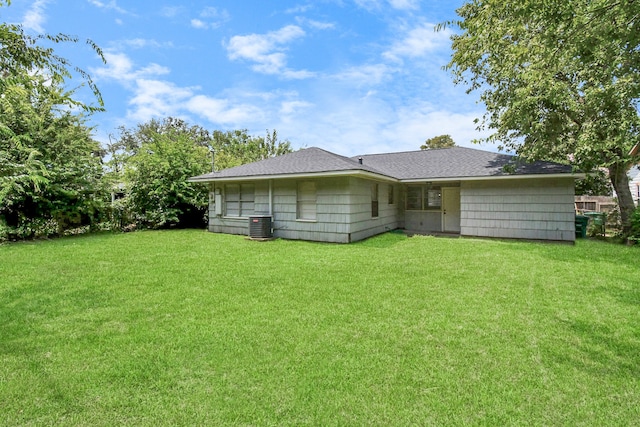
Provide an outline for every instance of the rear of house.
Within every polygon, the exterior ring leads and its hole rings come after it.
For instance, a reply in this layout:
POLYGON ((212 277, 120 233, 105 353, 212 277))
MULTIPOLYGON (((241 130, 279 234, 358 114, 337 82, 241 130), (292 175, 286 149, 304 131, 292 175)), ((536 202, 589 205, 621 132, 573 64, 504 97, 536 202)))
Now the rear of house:
POLYGON ((270 159, 192 178, 193 182, 208 182, 210 190, 209 230, 213 232, 248 235, 250 217, 263 216, 270 218, 273 237, 328 242, 349 243, 391 230, 400 229, 423 234, 442 233, 469 236, 561 241, 575 240, 574 215, 574 176, 566 166, 547 163, 516 166, 516 172, 504 173, 504 167, 513 159, 509 156, 456 147, 448 149, 362 156, 349 159, 314 147, 270 159))

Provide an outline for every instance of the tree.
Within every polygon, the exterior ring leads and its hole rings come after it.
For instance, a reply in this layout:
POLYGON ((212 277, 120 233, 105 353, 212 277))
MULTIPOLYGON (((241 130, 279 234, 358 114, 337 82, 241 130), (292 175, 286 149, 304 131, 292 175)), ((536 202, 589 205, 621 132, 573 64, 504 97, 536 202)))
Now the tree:
POLYGON ((291 144, 289 141, 279 141, 276 129, 271 132, 267 130, 266 137, 259 137, 249 136, 247 129, 228 131, 214 131, 211 144, 216 156, 215 164, 217 169, 223 169, 265 159, 271 157, 278 156, 292 151, 291 144))
MULTIPOLYGON (((49 87, 53 89, 52 95, 58 96, 57 104, 80 108, 86 111, 93 112, 102 110, 104 104, 99 90, 88 73, 81 68, 73 65, 69 60, 56 54, 52 47, 43 46, 43 44, 76 43, 80 40, 76 37, 60 33, 55 35, 45 34, 34 36, 27 35, 20 25, 0 23, 0 90, 7 85, 19 84, 30 90, 36 90, 44 94, 49 87), (67 80, 72 78, 74 73, 78 75, 90 89, 96 98, 98 106, 89 105, 75 99, 72 92, 56 92, 56 88, 62 87, 67 80), (24 70, 30 71, 26 76, 24 70)), ((86 42, 102 61, 107 63, 102 51, 92 40, 87 38, 86 42)), ((11 4, 10 0, 0 0, 0 7, 11 4)))
POLYGON ((455 147, 456 145, 454 141, 450 135, 446 134, 447 135, 441 135, 430 138, 426 140, 424 144, 420 146, 421 150, 445 148, 455 147))
POLYGON ((169 118, 162 121, 153 119, 146 123, 140 124, 133 130, 121 128, 120 139, 107 147, 112 157, 108 163, 112 183, 125 182, 126 198, 125 204, 138 227, 163 228, 174 226, 200 226, 204 222, 208 197, 205 188, 201 185, 188 183, 187 179, 192 176, 203 174, 210 170, 209 140, 209 132, 198 126, 191 126, 181 119, 169 118))
POLYGON ((606 173, 601 169, 597 169, 590 173, 583 179, 577 180, 575 184, 575 195, 604 196, 610 196, 613 194, 611 182, 606 173))
POLYGON ((72 114, 69 110, 58 111, 59 99, 64 96, 61 89, 49 85, 43 94, 34 89, 30 90, 19 84, 4 84, 0 90, 0 222, 4 224, 5 231, 1 233, 14 238, 26 238, 42 235, 59 234, 70 228, 94 224, 99 221, 105 208, 105 189, 101 180, 103 171, 99 151, 99 143, 93 140, 83 116, 72 114))
POLYGON ((627 232, 630 226, 629 219, 634 207, 628 184, 627 170, 630 166, 629 149, 639 141, 640 119, 638 113, 638 101, 640 97, 640 2, 632 0, 607 1, 603 0, 553 0, 542 2, 534 0, 471 0, 456 11, 462 20, 449 23, 459 28, 460 32, 452 36, 453 55, 447 67, 453 74, 455 83, 468 85, 468 92, 477 91, 487 110, 478 127, 493 132, 486 140, 500 143, 500 147, 510 149, 525 160, 552 160, 570 163, 588 172, 600 167, 606 168, 619 202, 623 232, 627 232))
POLYGON ((137 225, 141 227, 160 228, 174 226, 200 226, 205 219, 208 202, 208 195, 205 186, 187 182, 187 178, 209 172, 212 168, 212 151, 215 151, 215 169, 222 169, 270 157, 291 151, 290 143, 278 141, 276 131, 267 134, 267 138, 250 136, 246 130, 218 131, 211 133, 202 127, 189 124, 183 120, 169 117, 161 121, 153 119, 146 123, 140 124, 134 129, 120 128, 120 139, 107 145, 110 158, 107 164, 111 183, 124 182, 127 190, 126 204, 137 225))
MULTIPOLYGON (((52 48, 42 45, 66 42, 78 42, 77 38, 62 34, 29 36, 17 25, 0 23, 0 229, 0 237, 8 235, 19 238, 60 233, 72 227, 94 223, 100 217, 104 207, 104 193, 101 181, 102 170, 98 143, 91 138, 91 131, 86 125, 86 117, 75 112, 79 109, 90 113, 102 109, 102 100, 98 90, 87 73, 56 54, 52 48), (64 83, 78 73, 97 97, 98 107, 77 101, 74 91, 64 91, 64 83)), ((92 42, 88 41, 93 50, 104 60, 101 50, 92 42)), ((0 7, 11 2, 0 0, 0 7)))

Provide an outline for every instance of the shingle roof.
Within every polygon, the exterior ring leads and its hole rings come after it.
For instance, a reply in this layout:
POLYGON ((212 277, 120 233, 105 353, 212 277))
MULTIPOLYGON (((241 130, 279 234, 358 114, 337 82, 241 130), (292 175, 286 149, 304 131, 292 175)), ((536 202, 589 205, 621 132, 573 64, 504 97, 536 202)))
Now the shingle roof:
POLYGON ((516 163, 514 156, 480 150, 461 147, 451 147, 453 148, 436 149, 394 153, 357 156, 363 158, 363 163, 401 180, 450 178, 489 177, 517 175, 528 175, 566 173, 572 173, 572 167, 550 162, 516 163), (509 165, 508 172, 504 167, 509 165))
POLYGON ((356 156, 350 158, 338 155, 316 147, 312 147, 280 156, 191 178, 195 181, 212 181, 218 179, 226 179, 308 174, 317 174, 341 172, 367 172, 402 180, 429 180, 453 178, 495 177, 517 175, 560 174, 568 174, 572 172, 572 167, 549 162, 515 163, 514 156, 461 147, 393 153, 356 156), (512 166, 508 172, 503 168, 508 165, 512 166), (363 158, 363 164, 359 163, 359 158, 363 158))
POLYGON ((357 160, 335 154, 319 148, 312 147, 279 156, 203 175, 192 178, 196 180, 227 178, 299 174, 322 173, 356 170, 365 171, 381 175, 386 174, 370 166, 360 165, 357 160))

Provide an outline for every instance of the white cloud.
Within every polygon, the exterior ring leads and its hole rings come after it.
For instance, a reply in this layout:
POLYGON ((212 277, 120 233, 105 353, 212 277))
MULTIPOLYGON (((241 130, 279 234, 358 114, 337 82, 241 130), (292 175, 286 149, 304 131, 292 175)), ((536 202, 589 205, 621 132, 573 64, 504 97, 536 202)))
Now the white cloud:
POLYGON ((280 76, 284 77, 286 79, 295 80, 299 80, 308 79, 316 76, 316 73, 306 70, 295 70, 285 69, 280 72, 280 76))
POLYGON ((458 145, 477 147, 470 142, 485 135, 475 130, 474 118, 481 116, 481 111, 468 111, 462 112, 440 105, 437 100, 425 101, 421 96, 409 97, 389 97, 386 90, 358 90, 354 86, 336 82, 334 77, 327 76, 325 81, 318 82, 320 90, 310 93, 279 93, 275 98, 261 104, 267 120, 259 127, 253 119, 248 127, 254 132, 264 128, 275 128, 282 139, 289 139, 295 147, 307 146, 318 146, 343 155, 351 156, 359 154, 417 150, 427 138, 443 134, 451 134, 458 145))
POLYGON ((314 6, 311 4, 307 4, 305 5, 299 5, 285 10, 286 15, 287 14, 291 14, 304 13, 311 9, 314 6))
POLYGON ((279 114, 286 116, 296 115, 296 114, 313 106, 313 104, 309 102, 296 100, 297 101, 283 101, 280 107, 279 114))
POLYGON ((88 0, 89 3, 99 8, 107 10, 113 10, 119 13, 124 14, 128 14, 128 12, 124 9, 117 5, 117 1, 115 0, 111 0, 107 2, 102 1, 98 0, 88 0))
MULTIPOLYGON (((107 60, 107 66, 90 70, 97 79, 108 80, 124 87, 129 93, 127 120, 137 122, 145 122, 153 118, 161 118, 170 116, 188 119, 195 116, 217 124, 234 125, 241 128, 245 128, 247 122, 258 120, 265 115, 260 108, 253 103, 243 102, 241 98, 260 98, 254 93, 241 93, 237 96, 226 99, 213 97, 199 94, 200 88, 196 86, 190 87, 182 87, 170 81, 157 78, 171 73, 167 67, 152 63, 142 67, 136 66, 126 54, 109 52, 104 55, 107 60)), ((267 95, 261 94, 263 98, 267 95)))
POLYGON ((36 0, 27 11, 25 14, 22 24, 24 28, 32 30, 42 34, 45 31, 43 26, 46 21, 45 8, 49 0, 36 0))
POLYGON ((191 19, 191 26, 197 29, 202 29, 217 28, 221 26, 225 22, 229 21, 230 17, 229 13, 223 9, 221 10, 214 7, 207 7, 201 11, 198 18, 191 19))
POLYGON ((413 58, 422 57, 430 53, 447 47, 451 33, 449 30, 445 30, 437 32, 433 29, 436 27, 432 24, 424 23, 408 31, 401 40, 396 41, 387 51, 383 53, 383 57, 392 61, 401 61, 404 57, 413 58))
POLYGON ((208 24, 203 21, 199 19, 192 19, 191 22, 191 26, 197 29, 204 29, 208 28, 208 24))
POLYGON ((160 15, 169 18, 175 17, 176 16, 182 12, 184 8, 180 6, 173 7, 165 6, 166 7, 162 7, 160 11, 160 15))
POLYGON ((311 28, 321 30, 326 30, 333 29, 336 27, 335 23, 329 22, 325 22, 313 20, 302 17, 296 17, 296 22, 301 25, 305 25, 311 28))
POLYGON ((382 5, 382 4, 381 0, 354 0, 355 4, 364 9, 369 10, 379 9, 382 5))
POLYGON ((134 49, 157 48, 173 48, 173 42, 159 42, 153 39, 134 38, 136 39, 131 39, 118 41, 113 43, 113 46, 122 47, 129 47, 134 49))
POLYGON ((393 9, 402 10, 418 10, 420 7, 420 0, 389 0, 386 2, 382 0, 354 0, 355 4, 360 7, 369 11, 380 10, 384 7, 387 2, 393 9))
POLYGON ((405 106, 397 110, 396 119, 392 124, 384 129, 383 136, 397 140, 400 150, 416 150, 426 139, 436 136, 446 134, 451 135, 456 144, 460 146, 480 148, 471 141, 487 135, 476 130, 475 118, 479 117, 482 113, 478 111, 465 113, 452 112, 441 109, 435 110, 436 106, 426 103, 422 105, 405 106))
POLYGON ((234 124, 245 123, 251 120, 259 120, 262 113, 258 107, 252 105, 239 103, 233 106, 231 101, 227 99, 215 98, 202 95, 197 95, 189 99, 185 105, 186 109, 192 113, 201 116, 214 123, 225 124, 234 124))
POLYGON ((366 65, 351 67, 335 75, 334 78, 345 81, 357 86, 368 85, 377 85, 381 83, 395 71, 394 69, 384 64, 368 64, 366 65))
POLYGON ((228 19, 229 17, 228 12, 225 10, 220 10, 214 7, 207 7, 200 12, 200 16, 204 18, 211 18, 220 19, 218 18, 228 19))
POLYGON ((305 31, 297 25, 288 25, 276 31, 270 32, 266 34, 254 34, 232 37, 226 45, 229 59, 234 60, 247 60, 255 63, 251 68, 257 72, 265 74, 278 74, 286 78, 297 79, 307 78, 313 76, 313 73, 306 71, 294 71, 286 68, 287 61, 287 57, 285 53, 288 44, 306 35, 305 31))
POLYGON ((389 3, 393 8, 403 10, 415 10, 419 9, 420 0, 389 0, 389 3))
POLYGON ((157 80, 145 79, 137 79, 135 82, 135 95, 128 103, 134 107, 133 111, 128 112, 129 117, 142 122, 146 122, 152 118, 165 117, 179 115, 183 103, 193 96, 193 89, 189 88, 181 88, 170 82, 157 80))
POLYGON ((113 53, 105 52, 104 54, 108 66, 99 68, 92 69, 92 75, 98 79, 110 80, 114 80, 122 82, 129 82, 137 79, 169 74, 170 70, 166 67, 153 63, 138 69, 134 69, 134 65, 130 58, 125 54, 121 53, 113 53))

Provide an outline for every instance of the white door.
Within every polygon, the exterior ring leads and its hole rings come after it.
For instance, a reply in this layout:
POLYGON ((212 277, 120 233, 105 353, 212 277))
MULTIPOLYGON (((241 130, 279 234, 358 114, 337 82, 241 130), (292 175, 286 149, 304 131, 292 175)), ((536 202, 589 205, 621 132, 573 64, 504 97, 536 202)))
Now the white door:
POLYGON ((443 231, 446 232, 459 233, 460 231, 460 187, 446 187, 442 189, 442 203, 443 225, 443 231))

